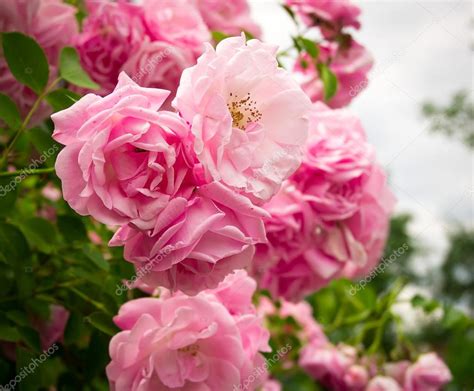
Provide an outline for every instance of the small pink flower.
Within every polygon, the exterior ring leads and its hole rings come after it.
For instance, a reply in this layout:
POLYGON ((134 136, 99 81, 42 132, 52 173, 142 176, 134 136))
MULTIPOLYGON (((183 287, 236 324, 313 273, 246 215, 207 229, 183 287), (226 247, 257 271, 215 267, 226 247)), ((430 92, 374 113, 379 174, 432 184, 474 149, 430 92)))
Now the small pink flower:
POLYGON ((204 22, 198 9, 193 1, 183 0, 143 0, 143 10, 146 25, 152 39, 162 41, 191 50, 199 56, 202 52, 204 42, 208 42, 211 38, 209 30, 204 22))
POLYGON ((259 38, 261 35, 261 28, 251 19, 250 8, 247 0, 235 0, 231 1, 211 0, 197 0, 198 7, 201 13, 203 18, 210 30, 222 32, 228 35, 240 35, 242 31, 251 33, 254 37, 259 38))
POLYGON ((310 343, 301 350, 299 364, 308 374, 330 389, 336 391, 349 391, 353 388, 349 388, 344 379, 345 375, 350 367, 355 364, 356 357, 353 351, 344 347, 337 347, 330 344, 321 346, 319 343, 310 343))
POLYGON ((367 384, 369 379, 369 375, 367 369, 360 365, 353 365, 349 367, 344 375, 344 381, 347 386, 349 390, 354 390, 352 391, 360 390, 360 391, 364 390, 367 384))
POLYGON ((176 97, 173 103, 185 120, 192 124, 192 132, 195 138, 194 149, 203 168, 207 181, 216 180, 250 196, 257 202, 267 200, 277 191, 283 180, 293 173, 301 162, 301 146, 306 142, 309 101, 288 72, 278 67, 275 56, 277 48, 254 39, 247 42, 243 36, 226 39, 219 43, 215 51, 209 44, 195 66, 186 69, 183 73, 176 97))
POLYGON ((87 4, 89 13, 83 23, 82 31, 75 40, 75 45, 79 53, 83 67, 92 78, 96 82, 102 87, 100 92, 104 95, 110 93, 115 87, 121 69, 124 64, 134 52, 138 49, 145 38, 145 30, 142 6, 122 1, 117 2, 88 0, 87 4))
POLYGON ((316 321, 313 316, 313 312, 311 307, 305 300, 295 304, 284 300, 282 300, 279 315, 282 317, 287 317, 291 316, 299 325, 302 329, 299 336, 300 339, 306 341, 310 341, 314 344, 318 343, 324 345, 328 343, 328 341, 321 326, 316 321))
POLYGON ((135 53, 133 53, 123 66, 122 70, 126 72, 139 86, 165 89, 171 92, 171 93, 163 107, 171 109, 171 102, 176 93, 181 75, 184 69, 195 64, 195 57, 192 51, 187 48, 182 48, 163 41, 156 41, 150 42, 147 38, 135 53))
MULTIPOLYGON (((369 52, 361 45, 352 39, 347 47, 343 47, 334 42, 324 42, 319 45, 320 50, 319 61, 327 62, 330 61, 330 69, 336 76, 338 80, 338 85, 336 95, 331 98, 327 104, 333 108, 340 108, 348 105, 354 97, 364 90, 368 83, 367 75, 373 65, 373 59, 369 52)), ((324 92, 323 83, 319 76, 317 69, 311 58, 307 55, 302 55, 295 64, 295 71, 301 75, 302 79, 301 85, 303 89, 313 102, 324 100, 324 92)))
POLYGON ((273 379, 269 379, 263 384, 262 389, 261 391, 281 391, 282 389, 282 384, 277 381, 273 379))
POLYGON ((213 183, 200 186, 193 197, 187 201, 183 199, 176 199, 170 202, 158 218, 153 229, 145 231, 139 231, 130 225, 121 227, 110 241, 110 246, 125 245, 124 258, 135 264, 137 270, 146 269, 141 281, 153 287, 162 286, 173 290, 177 289, 192 295, 206 288, 214 288, 228 274, 236 269, 246 267, 252 259, 254 252, 254 244, 266 241, 262 218, 268 215, 265 211, 255 206, 245 197, 236 193, 219 183, 213 183))
MULTIPOLYGON (((253 371, 264 363, 260 352, 271 351, 268 345, 269 333, 262 326, 250 301, 255 287, 243 271, 230 276, 223 282, 226 293, 224 300, 212 290, 203 291, 198 296, 190 297, 179 292, 173 295, 165 292, 159 299, 145 298, 131 301, 123 305, 114 321, 123 331, 112 338, 109 349, 111 361, 106 370, 111 388, 117 391, 150 391, 160 389, 179 389, 183 391, 208 390, 231 390, 240 386, 253 376, 253 371), (247 309, 243 312, 236 315, 227 309, 226 304, 239 302, 238 307, 247 309), (245 294, 241 295, 238 288, 231 287, 235 283, 245 288, 245 294), (237 299, 231 298, 232 294, 238 295, 237 299)), ((265 379, 267 374, 247 383, 251 390, 258 389, 265 379)))
POLYGON ((406 360, 404 361, 395 362, 391 363, 388 363, 384 365, 384 371, 387 376, 392 378, 396 380, 399 384, 403 384, 404 382, 405 374, 407 369, 411 366, 411 362, 406 360))
POLYGON ((67 146, 59 153, 56 163, 56 171, 62 182, 64 199, 81 215, 90 215, 102 223, 119 225, 131 222, 140 229, 152 229, 159 213, 167 208, 171 208, 174 202, 185 202, 192 190, 189 167, 186 154, 186 140, 189 134, 189 127, 177 114, 159 110, 170 92, 164 90, 141 88, 125 75, 121 74, 119 81, 113 93, 103 98, 93 94, 88 94, 68 109, 51 116, 55 124, 54 139, 67 146))
POLYGON ((377 376, 370 380, 370 381, 367 387, 366 391, 403 391, 399 384, 392 378, 391 377, 381 376, 377 376))
POLYGON ((308 26, 319 25, 323 23, 330 24, 339 29, 345 26, 351 26, 357 28, 361 27, 358 19, 360 14, 360 8, 350 2, 350 0, 285 0, 286 5, 293 9, 301 16, 303 20, 308 26))
POLYGON ((404 387, 404 391, 437 391, 441 390, 443 386, 451 381, 452 377, 451 373, 449 369, 436 353, 427 353, 420 356, 417 361, 408 368, 405 374, 404 387))
POLYGON ((46 350, 50 347, 56 342, 62 341, 66 325, 69 318, 70 313, 65 308, 60 305, 50 305, 50 315, 48 321, 40 320, 35 320, 34 324, 40 336, 42 349, 46 350))

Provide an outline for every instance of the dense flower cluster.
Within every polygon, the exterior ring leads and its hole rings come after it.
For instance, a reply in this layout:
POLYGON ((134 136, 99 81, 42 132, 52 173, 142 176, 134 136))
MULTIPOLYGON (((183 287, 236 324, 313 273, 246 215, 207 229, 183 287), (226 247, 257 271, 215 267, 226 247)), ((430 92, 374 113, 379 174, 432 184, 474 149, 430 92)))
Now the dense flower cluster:
MULTIPOLYGON (((0 32, 20 32, 34 38, 40 45, 44 51, 50 65, 49 73, 50 81, 57 76, 58 59, 61 48, 70 44, 78 32, 78 26, 75 17, 76 8, 66 4, 59 0, 3 0, 0 4, 0 32)), ((23 116, 27 114, 32 107, 36 99, 36 95, 32 90, 18 82, 11 73, 3 56, 0 48, 0 92, 5 94, 14 100, 23 116)), ((32 122, 34 124, 43 120, 50 113, 50 109, 44 102, 34 115, 32 122)))
POLYGON ((323 78, 321 74, 322 70, 317 66, 322 64, 327 65, 332 73, 337 77, 338 84, 336 94, 327 102, 330 107, 337 108, 344 107, 368 85, 367 75, 373 64, 373 59, 369 52, 347 32, 348 28, 360 28, 359 18, 360 9, 348 0, 286 0, 286 5, 296 13, 308 27, 319 30, 321 37, 321 41, 318 45, 319 51, 317 58, 313 58, 307 53, 301 53, 294 66, 294 70, 299 76, 303 88, 313 102, 323 101, 325 95, 323 78))
MULTIPOLYGON (((359 351, 355 347, 340 343, 336 345, 331 343, 324 333, 322 326, 314 320, 311 306, 305 301, 294 304, 281 299, 279 309, 268 298, 262 297, 259 302, 258 311, 264 317, 277 316, 282 319, 291 318, 295 321, 298 329, 296 335, 301 343, 302 347, 299 353, 298 364, 311 376, 327 388, 334 391, 440 391, 451 379, 451 372, 437 354, 433 353, 421 354, 415 362, 406 361, 390 362, 379 364, 376 358, 359 351)), ((272 381, 269 386, 269 390, 278 389, 279 384, 272 381)))
MULTIPOLYGON (((190 297, 180 292, 174 294, 164 289, 159 298, 144 298, 131 301, 122 306, 114 321, 123 331, 114 336, 110 345, 111 362, 107 368, 107 373, 113 390, 120 391, 179 389, 184 391, 199 390, 228 390, 237 389, 251 374, 254 367, 262 366, 264 359, 260 352, 271 351, 268 345, 269 333, 263 327, 251 300, 256 287, 255 282, 243 270, 228 276, 216 289, 203 291, 196 296, 190 297)), ((250 383, 248 390, 255 390, 264 382, 264 375, 250 383)))
POLYGON ((251 20, 248 6, 245 0, 234 2, 224 2, 209 0, 192 1, 184 0, 145 0, 135 3, 121 1, 117 2, 87 0, 88 16, 84 21, 82 31, 75 39, 75 45, 79 52, 83 66, 95 81, 100 84, 102 96, 109 93, 114 89, 119 73, 124 71, 138 84, 145 87, 163 88, 172 91, 166 104, 168 108, 178 86, 181 74, 185 68, 192 66, 202 52, 204 42, 211 41, 211 31, 216 30, 237 36, 243 31, 248 31, 257 36, 261 35, 258 26, 251 20))
POLYGON ((254 244, 266 242, 263 218, 269 215, 256 204, 270 198, 284 181, 299 167, 302 158, 301 149, 306 139, 309 100, 287 72, 277 66, 275 48, 256 40, 246 42, 243 36, 224 40, 214 49, 209 46, 197 64, 184 72, 174 103, 178 113, 161 109, 170 91, 138 86, 123 72, 114 91, 106 97, 88 94, 70 108, 51 116, 55 124, 54 138, 66 146, 57 157, 56 170, 62 181, 64 198, 80 215, 90 215, 102 223, 121 226, 111 241, 112 246, 125 245, 125 258, 139 268, 148 270, 141 281, 153 287, 160 286, 195 294, 203 289, 215 287, 230 271, 247 266, 254 253, 254 244), (262 67, 259 72, 242 73, 242 69, 259 60, 262 67), (276 173, 271 176, 258 175, 270 161, 276 173), (291 135, 285 134, 287 129, 294 129, 291 135), (215 72, 216 66, 221 70, 221 75, 215 72), (163 256, 164 248, 170 250, 163 256))
POLYGON ((265 220, 268 243, 258 245, 252 271, 264 289, 268 289, 276 297, 280 296, 290 300, 298 300, 324 286, 331 280, 342 276, 353 277, 366 275, 379 261, 388 232, 389 217, 395 200, 386 184, 385 174, 376 162, 373 148, 367 143, 364 131, 358 119, 345 110, 331 110, 320 102, 314 104, 310 119, 310 131, 301 167, 285 182, 281 191, 264 207, 272 216, 265 220))

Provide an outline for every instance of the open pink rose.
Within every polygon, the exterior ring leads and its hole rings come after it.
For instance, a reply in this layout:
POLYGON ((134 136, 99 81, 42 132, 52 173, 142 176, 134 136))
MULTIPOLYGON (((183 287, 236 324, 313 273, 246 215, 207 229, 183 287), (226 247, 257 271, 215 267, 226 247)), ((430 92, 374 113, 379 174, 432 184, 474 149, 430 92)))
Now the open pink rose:
POLYGON ((113 93, 103 98, 93 94, 88 94, 68 109, 52 115, 55 124, 54 139, 66 146, 59 154, 56 163, 56 171, 62 182, 64 199, 81 215, 90 215, 102 223, 117 225, 131 223, 142 230, 152 228, 159 213, 177 203, 184 203, 193 189, 186 149, 186 140, 189 135, 189 127, 176 113, 159 110, 170 92, 164 90, 141 88, 123 73, 113 93))
POLYGON ((252 19, 250 13, 250 8, 247 0, 235 0, 231 1, 211 0, 197 0, 197 4, 203 18, 210 30, 222 32, 228 35, 240 35, 242 31, 251 33, 254 37, 259 38, 261 34, 261 29, 252 19))
MULTIPOLYGON (((242 282, 249 277, 241 274, 230 276, 222 283, 228 286, 223 290, 240 295, 235 300, 228 296, 224 302, 210 290, 201 292, 198 296, 190 297, 178 292, 173 295, 164 293, 160 298, 146 298, 130 301, 122 306, 119 313, 113 320, 123 330, 111 339, 109 350, 111 361, 106 370, 111 388, 116 391, 144 391, 178 389, 184 391, 211 390, 230 390, 241 387, 250 377, 255 369, 263 364, 263 358, 259 352, 270 351, 268 344, 269 334, 262 326, 250 301, 253 291, 241 296, 238 291, 230 286, 234 283, 250 287, 252 282, 242 282), (248 308, 244 313, 232 314, 226 306, 226 300, 232 303, 239 302, 238 308, 248 308)), ((246 384, 250 386, 249 390, 256 390, 265 380, 264 376, 246 384)))
POLYGON ((452 378, 451 372, 444 362, 439 357, 436 353, 427 353, 420 356, 417 361, 408 368, 405 374, 404 385, 404 391, 438 391, 442 389, 444 385, 450 382, 452 378))
POLYGON ((374 148, 367 142, 365 133, 358 118, 346 110, 332 110, 322 103, 318 101, 313 107, 310 118, 309 134, 302 165, 292 177, 293 181, 302 192, 320 218, 327 221, 340 220, 350 217, 357 211, 373 166, 375 161, 374 148))
MULTIPOLYGON (((373 65, 373 59, 371 55, 364 46, 358 44, 355 40, 351 39, 347 47, 343 47, 334 42, 324 42, 319 45, 320 50, 319 61, 330 62, 329 66, 331 70, 336 76, 338 80, 338 85, 336 94, 326 103, 333 108, 338 108, 346 106, 351 102, 354 97, 364 90, 368 83, 367 75, 373 65)), ((323 83, 314 64, 312 59, 307 55, 303 55, 296 63, 294 70, 302 76, 301 85, 303 89, 313 102, 324 100, 324 90, 323 83)))
POLYGON ((192 124, 192 132, 195 138, 194 149, 209 181, 214 179, 250 196, 256 202, 267 200, 276 193, 283 180, 293 173, 301 162, 301 148, 306 140, 307 132, 307 115, 311 103, 287 71, 279 67, 275 57, 276 47, 255 40, 245 41, 245 36, 226 39, 220 42, 215 50, 209 45, 194 67, 186 69, 183 73, 176 97, 173 103, 185 120, 192 124))
POLYGON ((232 191, 218 182, 201 186, 189 201, 178 199, 172 200, 158 218, 153 229, 146 231, 141 231, 129 226, 120 227, 109 244, 113 246, 125 245, 125 259, 135 264, 137 269, 146 269, 142 281, 153 287, 162 286, 174 290, 178 289, 188 294, 195 294, 203 289, 215 287, 228 274, 236 269, 246 267, 252 259, 254 252, 254 244, 264 242, 266 238, 262 219, 268 214, 263 210, 254 206, 247 198, 232 191))
POLYGON ((202 51, 204 42, 210 41, 211 36, 209 30, 204 22, 196 5, 193 1, 183 0, 143 0, 143 8, 146 26, 150 35, 153 40, 165 41, 174 45, 189 49, 200 55, 202 51))
POLYGON ((269 379, 264 383, 262 387, 262 391, 281 391, 282 389, 282 385, 278 381, 271 379, 269 379))
POLYGON ((292 303, 281 299, 281 305, 279 313, 280 317, 287 317, 291 316, 298 324, 302 329, 299 335, 300 340, 305 341, 311 341, 314 343, 326 344, 328 341, 321 326, 316 321, 313 316, 313 312, 311 307, 305 300, 298 303, 292 303))
POLYGON ((333 25, 339 29, 345 26, 351 26, 357 28, 361 27, 358 19, 360 14, 360 8, 350 2, 350 0, 285 0, 286 5, 293 9, 297 14, 301 16, 303 20, 308 26, 319 25, 323 23, 333 25))
POLYGON ((163 41, 150 41, 146 39, 135 53, 133 53, 123 66, 122 70, 126 72, 139 86, 165 89, 172 92, 163 106, 171 109, 171 102, 176 93, 181 75, 184 69, 195 64, 195 57, 192 51, 187 48, 182 48, 163 41))
POLYGON ((145 39, 145 29, 142 6, 122 1, 116 2, 87 0, 88 15, 83 22, 82 31, 75 40, 75 45, 80 56, 82 65, 95 82, 101 86, 100 93, 104 95, 111 92, 114 88, 123 65, 138 48, 145 39))
POLYGON ((367 387, 366 391, 403 391, 402 388, 393 378, 384 376, 377 376, 370 380, 370 381, 367 387))

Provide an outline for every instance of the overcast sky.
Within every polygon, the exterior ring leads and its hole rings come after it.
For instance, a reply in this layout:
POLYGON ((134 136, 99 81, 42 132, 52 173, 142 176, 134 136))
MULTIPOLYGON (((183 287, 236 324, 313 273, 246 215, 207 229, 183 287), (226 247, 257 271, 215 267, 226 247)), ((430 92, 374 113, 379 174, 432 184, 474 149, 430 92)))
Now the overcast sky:
MULTIPOLYGON (((459 142, 440 135, 433 135, 428 130, 428 123, 420 114, 420 106, 426 99, 439 103, 447 103, 455 92, 464 89, 473 92, 473 57, 470 48, 472 37, 470 21, 473 17, 473 3, 469 1, 375 1, 356 1, 362 9, 362 29, 353 35, 371 51, 376 61, 368 88, 358 96, 350 107, 362 120, 370 141, 376 146, 379 159, 389 173, 392 188, 398 199, 397 212, 409 212, 416 216, 410 230, 430 252, 417 260, 417 269, 423 271, 440 261, 446 248, 446 232, 458 222, 473 225, 474 185, 473 181, 474 161, 471 152, 459 142)), ((291 22, 276 0, 250 0, 253 13, 263 27, 265 40, 287 47, 290 43, 290 34, 294 30, 291 22)))

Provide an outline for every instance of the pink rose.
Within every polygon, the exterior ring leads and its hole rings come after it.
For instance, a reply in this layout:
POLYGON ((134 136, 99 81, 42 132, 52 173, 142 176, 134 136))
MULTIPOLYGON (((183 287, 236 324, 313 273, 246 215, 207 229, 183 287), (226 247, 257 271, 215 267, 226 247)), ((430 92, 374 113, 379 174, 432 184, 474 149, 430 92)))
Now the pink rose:
POLYGON ((41 339, 41 347, 45 350, 52 346, 55 342, 62 341, 66 325, 69 318, 70 313, 65 308, 60 305, 50 305, 50 315, 48 321, 40 320, 35 320, 34 323, 36 329, 37 329, 41 339))
MULTIPOLYGON (((164 293, 159 299, 147 298, 130 301, 122 306, 119 313, 113 320, 123 330, 111 339, 109 350, 111 361, 106 370, 112 390, 121 391, 179 389, 183 391, 206 390, 231 390, 240 386, 247 381, 250 390, 254 390, 262 384, 266 376, 265 372, 252 382, 247 380, 256 378, 252 373, 264 363, 260 352, 271 351, 268 345, 269 333, 262 326, 249 299, 253 292, 249 292, 235 300, 228 296, 224 302, 211 290, 207 290, 192 298, 179 292, 173 295, 164 293), (227 301, 240 303, 238 307, 247 309, 244 313, 232 314, 226 306, 227 301)), ((251 283, 243 282, 247 277, 241 273, 230 276, 223 282, 228 286, 223 289, 237 294, 238 290, 231 287, 233 282, 250 288, 251 283)))
POLYGON ((228 274, 236 269, 246 267, 252 259, 254 252, 254 244, 266 241, 262 218, 268 215, 265 211, 253 205, 247 198, 232 191, 219 183, 213 183, 200 186, 193 197, 187 201, 181 199, 173 200, 159 216, 153 229, 146 231, 140 231, 129 225, 120 228, 110 242, 110 246, 125 245, 124 258, 135 264, 137 270, 144 270, 142 280, 151 287, 161 286, 193 295, 203 289, 215 287, 228 274))
POLYGON ((11 31, 16 31, 21 32, 34 38, 44 50, 49 60, 52 64, 56 65, 58 60, 58 56, 61 49, 71 43, 73 38, 78 32, 78 26, 75 18, 76 8, 70 5, 64 3, 60 0, 2 0, 0 7, 0 31, 4 32, 11 31))
POLYGON ((209 44, 206 51, 199 59, 196 65, 184 71, 176 97, 173 103, 185 120, 192 124, 192 132, 195 137, 194 148, 208 181, 214 179, 250 196, 257 202, 267 200, 276 193, 283 180, 293 173, 301 162, 301 146, 306 142, 309 101, 288 72, 279 67, 275 57, 276 47, 254 40, 246 42, 243 36, 226 39, 220 42, 215 51, 209 44))
POLYGON ((210 30, 222 32, 228 35, 240 35, 242 31, 251 33, 254 37, 259 38, 261 35, 261 28, 251 19, 250 8, 247 0, 235 0, 231 1, 211 0, 197 0, 197 4, 203 18, 210 30))
POLYGON ((205 24, 197 7, 192 1, 184 0, 143 0, 143 7, 145 22, 152 39, 163 41, 192 50, 199 56, 202 51, 204 42, 208 42, 211 38, 210 32, 205 24))
POLYGON ((267 289, 276 297, 282 297, 290 301, 300 301, 307 295, 322 288, 333 279, 338 277, 349 262, 363 262, 365 255, 363 245, 356 241, 350 230, 344 224, 326 224, 319 219, 302 193, 298 191, 291 181, 287 181, 277 195, 268 203, 263 206, 272 216, 264 220, 269 243, 258 245, 252 269, 253 274, 263 289, 267 289))
POLYGON ((349 367, 344 375, 344 381, 350 391, 362 390, 364 391, 369 379, 369 375, 367 369, 360 365, 353 365, 349 367))
POLYGON ((350 391, 355 389, 349 387, 345 381, 345 375, 350 367, 355 364, 356 354, 353 348, 342 346, 337 347, 330 344, 325 345, 310 343, 301 349, 299 364, 309 375, 313 377, 326 387, 335 391, 350 391))
POLYGON ((358 212, 344 222, 352 236, 350 239, 361 245, 366 256, 359 258, 360 262, 355 262, 347 263, 342 274, 348 278, 361 277, 368 275, 379 262, 384 250, 389 231, 390 219, 396 200, 393 194, 386 184, 386 175, 380 167, 374 166, 365 188, 364 194, 361 200, 358 212))
POLYGON ((408 368, 405 375, 404 386, 404 391, 437 391, 441 390, 443 386, 451 381, 452 377, 451 373, 449 369, 436 353, 427 353, 420 356, 417 361, 408 368))
POLYGON ((384 366, 384 371, 387 376, 392 378, 396 380, 399 384, 403 384, 404 382, 405 374, 407 369, 411 366, 411 362, 406 360, 402 361, 390 363, 386 363, 384 366))
POLYGON ((366 391, 402 391, 402 388, 400 386, 393 378, 384 376, 376 376, 375 378, 371 379, 366 389, 366 391))
POLYGON ((284 300, 281 300, 280 315, 282 318, 291 316, 299 325, 302 329, 299 335, 300 340, 309 341, 315 344, 319 343, 324 344, 328 343, 327 338, 321 326, 316 321, 313 316, 312 308, 305 300, 295 304, 284 300))
POLYGON ((75 40, 75 45, 79 53, 83 67, 89 74, 102 88, 100 92, 104 95, 111 92, 115 87, 121 69, 124 64, 134 52, 138 49, 145 38, 145 27, 143 19, 143 11, 141 6, 125 2, 97 1, 89 0, 87 4, 89 13, 83 23, 82 31, 75 40))
POLYGON ((302 165, 292 177, 293 181, 302 192, 320 218, 326 221, 342 220, 351 216, 357 211, 375 160, 374 148, 367 142, 365 133, 358 118, 346 110, 332 110, 322 103, 318 101, 313 107, 310 118, 309 134, 302 165))
POLYGON ((144 87, 149 87, 165 89, 171 92, 164 105, 165 108, 171 109, 171 102, 176 93, 181 75, 184 69, 195 64, 195 57, 191 50, 172 45, 163 41, 153 41, 145 40, 138 50, 130 56, 122 68, 136 83, 144 87))
POLYGON ((263 384, 262 389, 261 391, 281 391, 282 389, 281 383, 278 382, 278 381, 271 379, 269 379, 263 384))
MULTIPOLYGON (((319 45, 320 51, 318 61, 326 62, 330 61, 330 69, 336 76, 338 80, 338 85, 336 94, 326 103, 333 108, 340 108, 348 105, 354 97, 364 90, 368 83, 367 75, 373 64, 373 59, 369 52, 361 45, 352 39, 347 47, 339 47, 337 43, 333 42, 324 42, 319 45)), ((294 70, 301 75, 302 79, 301 85, 303 89, 313 102, 324 100, 324 88, 313 60, 307 55, 303 55, 297 62, 294 70), (304 68, 301 63, 305 64, 304 68)))
POLYGON ((122 73, 115 90, 105 98, 90 93, 68 109, 52 115, 55 124, 54 139, 66 146, 59 154, 56 163, 56 173, 62 181, 64 199, 81 215, 90 215, 102 223, 117 225, 131 223, 142 230, 152 228, 159 213, 176 205, 185 203, 193 187, 186 152, 186 139, 189 134, 189 128, 177 114, 165 111, 158 111, 168 95, 168 91, 140 87, 122 73))
POLYGON ((345 26, 351 26, 357 28, 361 27, 358 19, 360 14, 360 8, 353 4, 348 0, 286 0, 285 3, 302 17, 303 21, 309 26, 318 25, 322 24, 324 28, 328 24, 332 25, 334 29, 340 29, 345 26))

